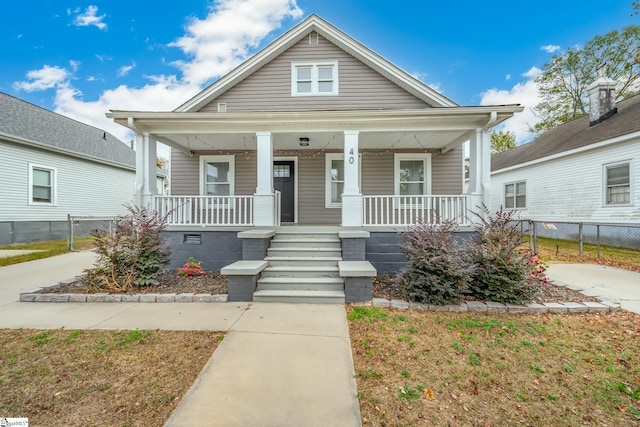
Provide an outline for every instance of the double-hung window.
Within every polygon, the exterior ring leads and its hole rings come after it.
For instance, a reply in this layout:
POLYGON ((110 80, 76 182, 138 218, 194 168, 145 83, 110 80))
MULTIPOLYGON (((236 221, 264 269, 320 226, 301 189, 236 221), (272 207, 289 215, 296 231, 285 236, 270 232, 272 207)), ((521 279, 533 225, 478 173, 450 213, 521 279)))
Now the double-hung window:
POLYGON ((201 156, 200 173, 201 191, 201 195, 206 196, 230 196, 234 195, 234 155, 221 155, 219 156, 201 156))
POLYGON ((507 209, 522 209, 526 208, 526 181, 519 181, 521 182, 504 183, 504 207, 507 209))
POLYGON ((394 156, 395 196, 419 196, 431 194, 431 182, 430 178, 431 172, 431 155, 427 153, 396 153, 394 156))
MULTIPOLYGON (((326 170, 325 181, 325 208, 338 208, 342 206, 342 195, 344 191, 345 182, 344 167, 344 153, 327 153, 326 156, 325 172, 326 170)), ((360 156, 358 176, 359 185, 360 185, 362 160, 360 156)))
POLYGON ((630 163, 626 162, 605 166, 605 201, 606 205, 623 205, 630 204, 631 200, 630 171, 630 163))
POLYGON ((29 204, 36 204, 55 205, 56 201, 56 169, 54 168, 33 164, 29 164, 29 204))
POLYGON ((292 96, 307 96, 338 95, 338 63, 337 62, 307 63, 292 63, 292 78, 292 96))

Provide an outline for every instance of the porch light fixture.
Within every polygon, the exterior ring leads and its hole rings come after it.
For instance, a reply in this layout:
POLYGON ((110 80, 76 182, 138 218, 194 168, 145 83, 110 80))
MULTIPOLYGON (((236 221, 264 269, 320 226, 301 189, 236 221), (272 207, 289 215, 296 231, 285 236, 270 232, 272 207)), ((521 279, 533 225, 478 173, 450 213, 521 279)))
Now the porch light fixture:
POLYGON ((309 146, 309 138, 307 137, 300 137, 299 140, 299 145, 304 147, 309 146))

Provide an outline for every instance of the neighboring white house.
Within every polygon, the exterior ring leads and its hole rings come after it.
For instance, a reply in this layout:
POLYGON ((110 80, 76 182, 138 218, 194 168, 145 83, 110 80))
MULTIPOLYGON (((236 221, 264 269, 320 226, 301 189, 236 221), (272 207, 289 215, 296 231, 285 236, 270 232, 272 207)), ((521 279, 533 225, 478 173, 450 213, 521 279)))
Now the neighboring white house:
POLYGON ((39 107, 4 93, 0 93, 0 244, 7 244, 63 238, 67 236, 67 218, 69 214, 81 216, 113 216, 125 213, 124 204, 132 202, 135 189, 135 151, 107 132, 39 107))
POLYGON ((492 156, 491 186, 492 190, 492 206, 494 210, 501 205, 508 209, 516 209, 521 218, 545 221, 579 221, 583 222, 640 224, 640 94, 615 104, 615 82, 601 75, 589 88, 591 110, 589 115, 568 122, 546 132, 530 143, 492 156))

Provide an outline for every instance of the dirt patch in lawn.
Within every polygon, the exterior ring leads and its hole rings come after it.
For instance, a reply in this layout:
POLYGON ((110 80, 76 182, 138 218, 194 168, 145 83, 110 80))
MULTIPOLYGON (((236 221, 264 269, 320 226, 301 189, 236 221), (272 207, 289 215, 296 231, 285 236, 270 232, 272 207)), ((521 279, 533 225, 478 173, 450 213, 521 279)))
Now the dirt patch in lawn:
POLYGON ((28 417, 31 425, 100 426, 162 426, 190 387, 224 336, 222 332, 200 331, 156 331, 51 330, 6 330, 0 330, 0 413, 4 417, 28 417))
POLYGON ((551 314, 530 315, 445 313, 349 306, 348 315, 360 407, 364 426, 482 426, 637 425, 640 421, 640 316, 626 311, 602 314, 555 315, 551 314))

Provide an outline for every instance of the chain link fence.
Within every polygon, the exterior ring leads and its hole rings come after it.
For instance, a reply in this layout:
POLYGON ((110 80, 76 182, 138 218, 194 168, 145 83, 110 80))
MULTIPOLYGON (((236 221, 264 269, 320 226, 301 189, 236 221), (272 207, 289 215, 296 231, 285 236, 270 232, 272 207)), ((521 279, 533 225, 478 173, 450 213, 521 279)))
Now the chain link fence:
MULTIPOLYGON (((585 250, 585 245, 593 245, 598 259, 602 256, 602 247, 607 246, 640 250, 640 224, 621 224, 585 222, 551 221, 528 220, 518 220, 521 233, 529 236, 530 248, 533 254, 538 254, 538 238, 544 238, 575 243, 579 254, 584 256, 585 250)), ((560 246, 556 244, 556 252, 560 246)))
POLYGON ((67 242, 69 250, 74 250, 74 239, 85 236, 89 236, 93 230, 100 229, 108 231, 110 234, 114 229, 118 217, 114 216, 86 216, 68 215, 67 224, 68 222, 68 229, 67 242))

